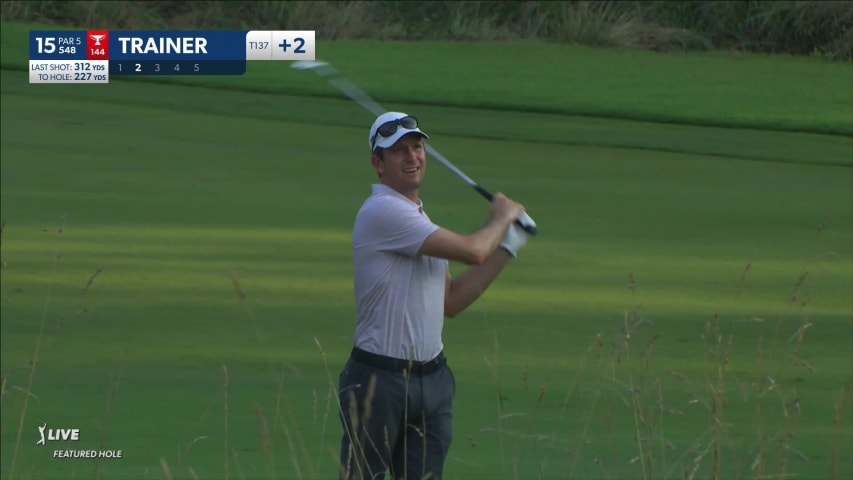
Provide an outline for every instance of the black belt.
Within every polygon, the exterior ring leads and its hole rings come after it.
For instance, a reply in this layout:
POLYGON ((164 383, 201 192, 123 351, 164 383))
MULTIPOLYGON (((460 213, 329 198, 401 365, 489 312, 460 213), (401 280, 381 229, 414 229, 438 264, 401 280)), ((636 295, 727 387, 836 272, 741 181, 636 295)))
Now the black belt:
POLYGON ((433 373, 439 370, 442 366, 446 364, 446 358, 442 352, 432 360, 422 362, 405 360, 381 355, 366 351, 357 347, 354 347, 350 356, 356 361, 375 368, 383 369, 400 373, 405 370, 413 374, 421 375, 425 375, 433 373))

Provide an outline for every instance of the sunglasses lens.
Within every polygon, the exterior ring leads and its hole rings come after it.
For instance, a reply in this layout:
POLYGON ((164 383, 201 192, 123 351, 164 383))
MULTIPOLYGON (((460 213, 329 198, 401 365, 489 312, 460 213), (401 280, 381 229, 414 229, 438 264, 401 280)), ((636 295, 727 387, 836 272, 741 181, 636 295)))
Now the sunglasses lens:
POLYGON ((378 132, 382 137, 389 137, 395 133, 397 129, 397 125, 396 122, 390 122, 384 124, 379 127, 378 132))
POLYGON ((408 129, 414 129, 418 127, 418 123, 416 117, 408 116, 400 119, 388 122, 380 126, 377 131, 382 137, 389 137, 397 131, 398 125, 408 129))

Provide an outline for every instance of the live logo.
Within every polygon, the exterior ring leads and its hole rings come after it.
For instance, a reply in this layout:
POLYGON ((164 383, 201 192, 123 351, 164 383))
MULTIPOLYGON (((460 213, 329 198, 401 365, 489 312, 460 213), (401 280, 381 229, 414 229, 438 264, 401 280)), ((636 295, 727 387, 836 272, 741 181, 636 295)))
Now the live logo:
POLYGON ((109 60, 109 32, 105 30, 89 30, 87 33, 87 49, 86 51, 88 60, 109 60))
POLYGON ((56 440, 72 440, 74 441, 79 440, 79 429, 49 429, 47 432, 47 440, 53 441, 56 440))

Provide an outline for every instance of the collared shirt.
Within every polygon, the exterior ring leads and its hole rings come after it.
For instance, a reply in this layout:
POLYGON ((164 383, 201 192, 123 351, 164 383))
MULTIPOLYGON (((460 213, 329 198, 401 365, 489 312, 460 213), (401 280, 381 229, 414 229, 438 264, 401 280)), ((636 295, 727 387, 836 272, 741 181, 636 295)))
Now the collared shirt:
POLYGON ((363 204, 356 217, 352 238, 354 270, 354 289, 357 311, 354 342, 356 346, 370 352, 401 359, 420 361, 431 360, 439 354, 443 347, 441 335, 444 319, 444 301, 448 260, 417 254, 426 238, 440 228, 424 213, 422 203, 415 203, 386 185, 374 183, 371 195, 363 204))

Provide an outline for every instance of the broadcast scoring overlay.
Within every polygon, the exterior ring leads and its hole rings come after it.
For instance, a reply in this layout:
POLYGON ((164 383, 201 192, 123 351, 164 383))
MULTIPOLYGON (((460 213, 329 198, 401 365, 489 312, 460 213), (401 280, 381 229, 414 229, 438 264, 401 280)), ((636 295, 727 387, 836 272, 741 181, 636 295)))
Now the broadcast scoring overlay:
POLYGON ((123 31, 89 30, 85 31, 30 31, 29 54, 30 83, 108 83, 110 76, 153 75, 241 75, 246 73, 246 61, 315 60, 315 31, 123 31))

